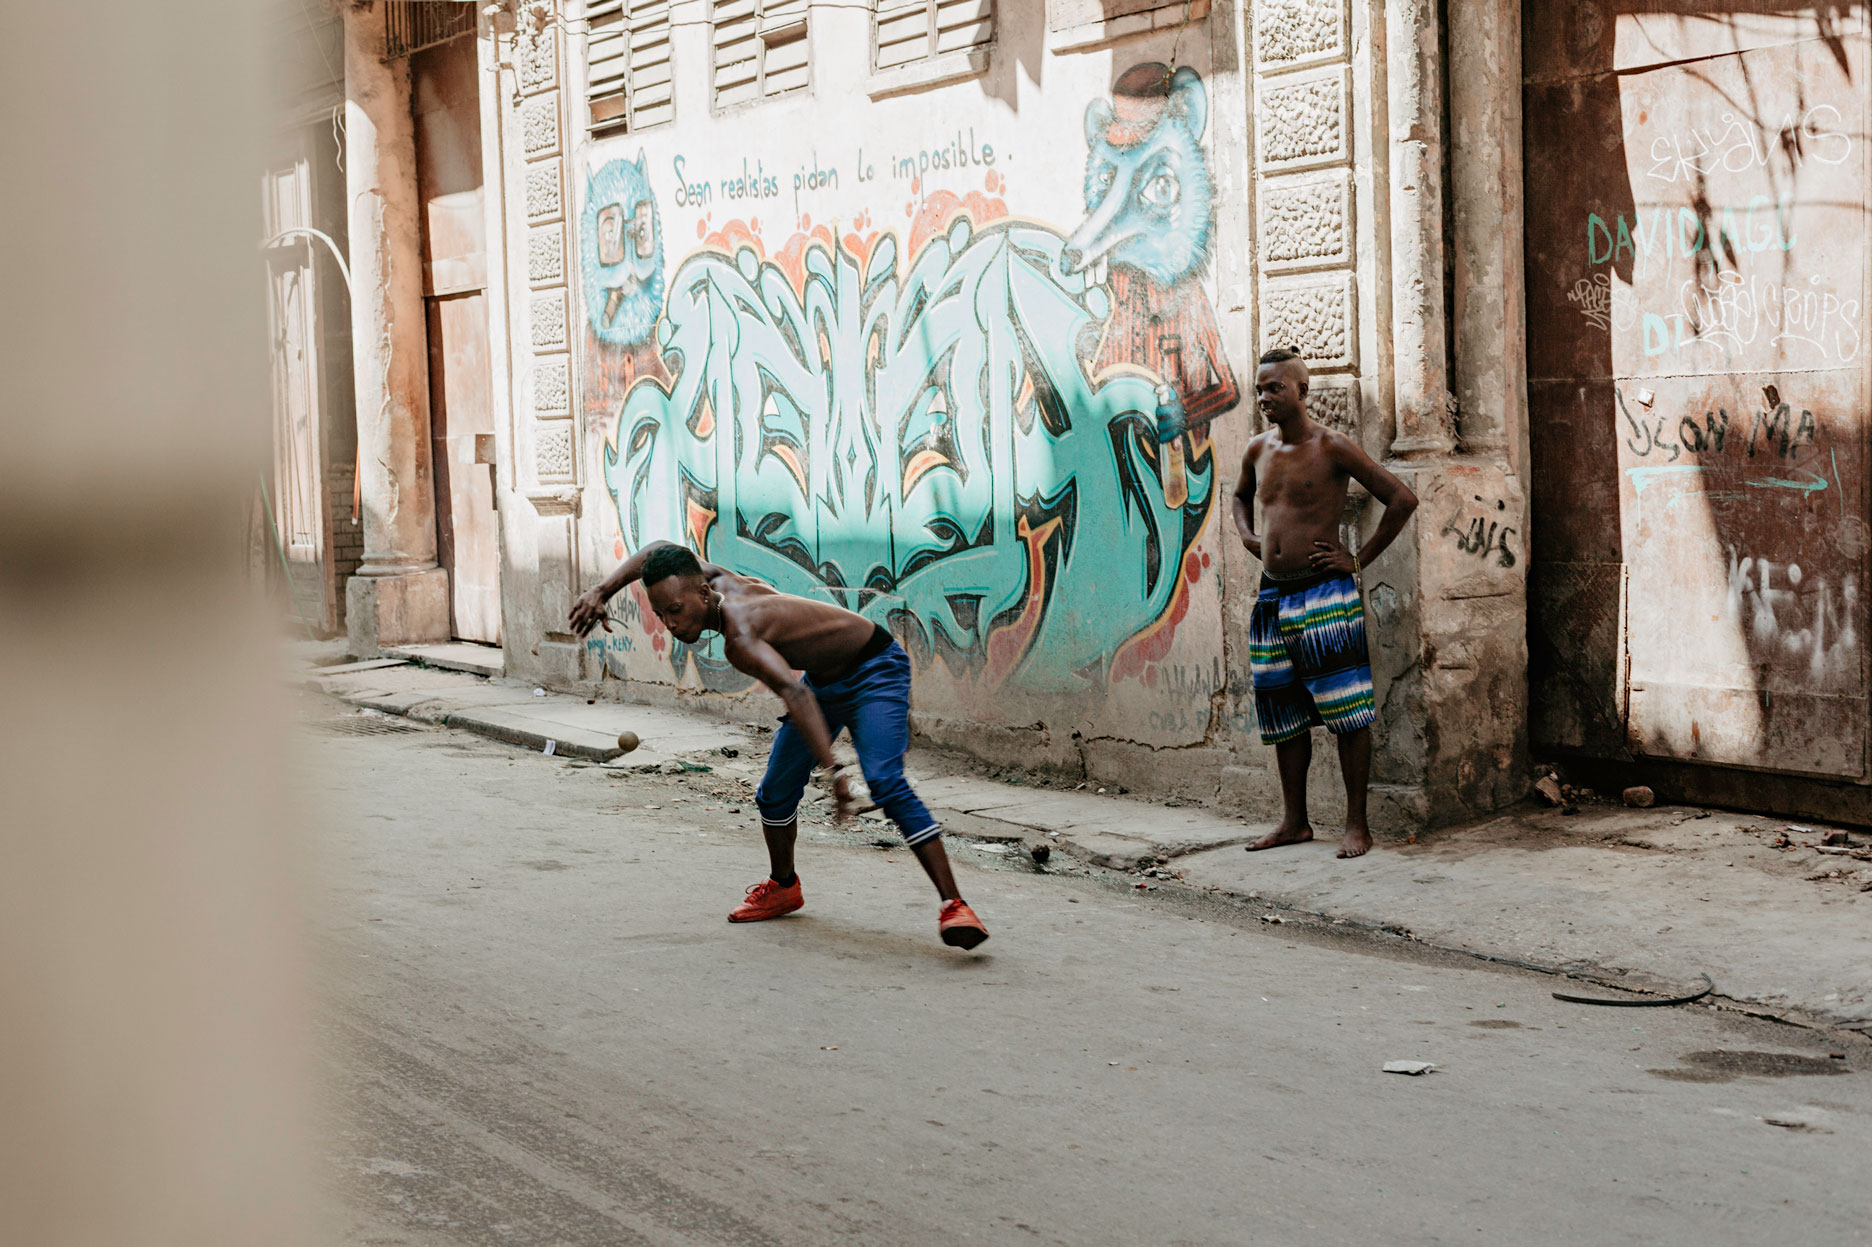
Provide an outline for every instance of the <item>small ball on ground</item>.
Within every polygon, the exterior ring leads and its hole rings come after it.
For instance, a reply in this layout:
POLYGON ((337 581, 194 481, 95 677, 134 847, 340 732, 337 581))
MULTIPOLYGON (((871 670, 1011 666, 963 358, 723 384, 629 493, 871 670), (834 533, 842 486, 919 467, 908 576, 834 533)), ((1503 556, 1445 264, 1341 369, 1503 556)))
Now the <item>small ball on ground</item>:
POLYGON ((619 734, 617 740, 618 746, 627 753, 636 749, 641 742, 637 733, 628 730, 619 734))

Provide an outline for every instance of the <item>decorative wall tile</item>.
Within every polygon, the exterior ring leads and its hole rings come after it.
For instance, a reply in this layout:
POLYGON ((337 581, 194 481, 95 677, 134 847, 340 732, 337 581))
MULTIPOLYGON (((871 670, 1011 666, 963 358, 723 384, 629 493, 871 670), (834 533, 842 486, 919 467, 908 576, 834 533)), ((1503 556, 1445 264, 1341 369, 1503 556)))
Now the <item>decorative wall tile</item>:
POLYGON ((543 89, 557 84, 558 76, 557 39, 550 35, 542 35, 535 44, 525 39, 515 39, 515 51, 522 89, 528 91, 543 89))
POLYGON ((1349 94, 1346 67, 1342 66, 1301 78, 1278 78, 1262 88, 1257 104, 1258 157, 1262 172, 1339 162, 1351 158, 1348 113, 1349 94))
POLYGON ((533 227, 527 234, 528 277, 530 282, 538 284, 563 282, 565 277, 564 246, 564 230, 560 224, 533 227))
POLYGON ((549 220, 563 215, 563 196, 561 180, 561 160, 553 159, 528 166, 525 176, 525 199, 527 216, 531 220, 549 220))
POLYGON ((1353 274, 1347 272, 1300 280, 1270 280, 1263 288, 1261 327, 1262 350, 1280 347, 1297 349, 1312 368, 1349 368, 1356 364, 1356 330, 1353 274))
POLYGON ((567 342, 567 291, 562 287, 532 292, 530 304, 531 344, 535 350, 565 349, 567 342))
POLYGON ((544 427, 534 432, 536 478, 542 482, 571 479, 573 472, 572 428, 568 427, 544 427))
POLYGON ((1355 385, 1317 386, 1310 390, 1307 401, 1308 414, 1314 422, 1356 437, 1359 411, 1358 391, 1355 385))
POLYGON ((558 93, 550 92, 524 100, 521 107, 523 149, 528 158, 554 154, 559 151, 560 133, 558 111, 558 93))
POLYGON ((1344 0, 1256 0, 1254 36, 1257 68, 1265 71, 1289 68, 1343 55, 1347 47, 1344 0))
POLYGON ((533 403, 535 414, 542 417, 570 415, 569 386, 569 360, 565 357, 535 359, 532 367, 533 403))
POLYGON ((1337 171, 1323 176, 1263 180, 1259 202, 1261 259, 1264 267, 1271 270, 1343 264, 1352 260, 1353 238, 1351 178, 1349 171, 1337 171))

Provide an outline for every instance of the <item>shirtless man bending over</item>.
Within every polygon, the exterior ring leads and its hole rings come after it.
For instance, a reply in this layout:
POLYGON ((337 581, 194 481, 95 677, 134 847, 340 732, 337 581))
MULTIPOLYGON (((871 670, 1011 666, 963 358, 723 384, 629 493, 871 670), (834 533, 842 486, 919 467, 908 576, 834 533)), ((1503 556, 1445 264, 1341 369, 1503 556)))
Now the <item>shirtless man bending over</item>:
POLYGON ((895 822, 940 894, 939 933, 945 943, 970 950, 989 937, 984 927, 958 893, 935 820, 903 776, 903 756, 907 748, 910 672, 906 652, 884 628, 838 606, 780 593, 764 583, 699 560, 689 549, 659 540, 634 553, 600 585, 582 596, 570 610, 571 631, 582 637, 599 624, 610 630, 605 602, 629 584, 641 580, 654 612, 677 639, 694 646, 707 630, 721 634, 728 662, 778 693, 789 711, 774 739, 767 771, 756 795, 771 864, 770 878, 747 889, 747 899, 727 916, 732 923, 776 918, 803 907, 802 889, 794 868, 796 811, 816 761, 832 778, 838 821, 854 813, 850 786, 832 752, 832 739, 848 727, 873 801, 895 822))
POLYGON ((1311 422, 1305 409, 1310 373, 1296 352, 1273 349, 1261 357, 1256 384, 1259 411, 1274 426, 1248 443, 1233 504, 1233 518, 1246 549, 1263 563, 1263 574, 1250 625, 1250 663, 1261 739, 1275 747, 1284 803, 1283 819, 1274 832, 1244 847, 1250 852, 1314 839, 1306 807, 1306 778, 1312 754, 1311 726, 1322 723, 1336 737, 1347 796, 1347 819, 1338 858, 1363 856, 1373 845, 1366 818, 1374 703, 1358 574, 1391 544, 1419 503, 1414 493, 1346 436, 1311 422), (1347 551, 1337 538, 1349 480, 1357 480, 1386 508, 1377 529, 1358 552, 1347 551), (1254 529, 1254 506, 1258 491, 1262 502, 1262 531, 1254 529))

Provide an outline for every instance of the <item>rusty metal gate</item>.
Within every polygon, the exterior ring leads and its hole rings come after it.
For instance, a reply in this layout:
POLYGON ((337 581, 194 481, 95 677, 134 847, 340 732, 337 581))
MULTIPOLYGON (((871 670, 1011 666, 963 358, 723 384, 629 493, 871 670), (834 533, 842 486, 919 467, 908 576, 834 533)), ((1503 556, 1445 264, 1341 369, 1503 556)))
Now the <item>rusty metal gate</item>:
POLYGON ((1698 0, 1527 1, 1524 6, 1528 348, 1534 532, 1530 590, 1532 733, 1536 748, 1606 759, 1675 761, 1843 780, 1868 777, 1868 362, 1868 56, 1865 6, 1698 0))

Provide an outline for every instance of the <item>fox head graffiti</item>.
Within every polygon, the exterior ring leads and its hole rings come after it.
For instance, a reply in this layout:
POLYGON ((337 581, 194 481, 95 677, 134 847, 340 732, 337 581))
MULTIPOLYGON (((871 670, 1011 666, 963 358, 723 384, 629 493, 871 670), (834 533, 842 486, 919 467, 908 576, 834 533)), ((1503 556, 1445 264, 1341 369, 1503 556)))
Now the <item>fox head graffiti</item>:
MULTIPOLYGON (((1148 63, 1129 68, 1115 83, 1111 100, 1093 100, 1084 115, 1088 152, 1085 186, 1087 217, 1070 238, 1061 259, 1069 274, 1079 274, 1103 260, 1110 266, 1105 285, 1112 309, 1093 366, 1099 373, 1124 364, 1144 367, 1162 379, 1156 416, 1156 437, 1168 446, 1187 436, 1195 439, 1180 453, 1195 454, 1210 421, 1236 406, 1240 395, 1212 308, 1199 280, 1208 264, 1214 216, 1213 181, 1201 141, 1206 125, 1207 95, 1195 70, 1148 63)), ((1166 480, 1171 499, 1182 496, 1174 467, 1166 480)))
POLYGON ((645 154, 640 153, 636 161, 614 160, 601 167, 589 178, 581 226, 581 254, 588 321, 598 340, 616 346, 633 346, 649 338, 661 311, 663 291, 663 249, 656 204, 650 188, 645 154))
POLYGON ((1214 218, 1213 179, 1201 141, 1206 126, 1207 94, 1197 71, 1148 62, 1126 71, 1114 85, 1112 100, 1093 100, 1085 113, 1085 133, 1089 148, 1084 191, 1088 215, 1069 240, 1063 259, 1071 273, 1083 271, 1101 259, 1138 269, 1164 287, 1201 274, 1207 265, 1214 218))

